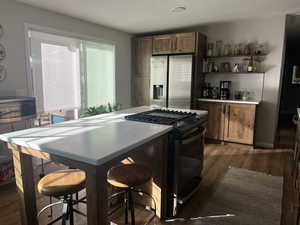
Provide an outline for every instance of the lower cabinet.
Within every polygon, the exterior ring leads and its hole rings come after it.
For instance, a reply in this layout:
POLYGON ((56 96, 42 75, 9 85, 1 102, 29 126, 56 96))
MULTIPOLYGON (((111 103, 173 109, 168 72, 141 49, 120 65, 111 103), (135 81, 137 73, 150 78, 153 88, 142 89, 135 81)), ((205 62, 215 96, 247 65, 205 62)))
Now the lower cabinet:
POLYGON ((200 100, 198 108, 204 110, 208 110, 208 124, 207 133, 206 137, 212 139, 223 141, 233 142, 253 145, 254 135, 255 118, 256 110, 256 105, 252 104, 233 104, 229 103, 209 102, 201 102, 200 100))
POLYGON ((244 104, 226 104, 225 116, 224 137, 224 141, 235 142, 247 144, 253 144, 254 132, 255 119, 256 105, 244 104))
POLYGON ((199 109, 208 111, 208 123, 207 128, 206 137, 210 139, 223 140, 224 134, 224 116, 225 104, 221 103, 205 102, 200 102, 199 107, 199 109))

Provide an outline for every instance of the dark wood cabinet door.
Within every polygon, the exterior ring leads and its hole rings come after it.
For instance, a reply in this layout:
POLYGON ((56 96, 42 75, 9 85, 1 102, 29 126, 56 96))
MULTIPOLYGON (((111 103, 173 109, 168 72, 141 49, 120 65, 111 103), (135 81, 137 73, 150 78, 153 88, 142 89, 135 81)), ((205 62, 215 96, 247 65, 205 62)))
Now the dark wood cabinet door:
POLYGON ((192 33, 184 33, 176 34, 176 48, 175 52, 178 53, 194 53, 195 51, 196 39, 196 35, 193 31, 192 33))
POLYGON ((218 140, 223 140, 224 124, 224 110, 225 104, 221 103, 209 102, 201 102, 201 100, 198 104, 198 108, 201 110, 205 110, 208 111, 208 123, 206 135, 207 138, 218 140))
POLYGON ((143 37, 141 38, 135 38, 134 42, 135 54, 135 61, 134 59, 135 67, 135 72, 137 76, 150 76, 151 57, 152 55, 152 37, 143 37))
POLYGON ((153 36, 153 54, 170 54, 174 52, 175 50, 175 40, 176 36, 174 35, 156 35, 158 36, 153 36))
POLYGON ((253 144, 254 130, 255 121, 256 105, 248 104, 226 104, 225 122, 224 133, 224 140, 227 141, 240 143, 247 144, 253 144))
POLYGON ((132 93, 132 105, 137 107, 138 106, 150 105, 150 77, 139 77, 137 76, 133 78, 132 93))

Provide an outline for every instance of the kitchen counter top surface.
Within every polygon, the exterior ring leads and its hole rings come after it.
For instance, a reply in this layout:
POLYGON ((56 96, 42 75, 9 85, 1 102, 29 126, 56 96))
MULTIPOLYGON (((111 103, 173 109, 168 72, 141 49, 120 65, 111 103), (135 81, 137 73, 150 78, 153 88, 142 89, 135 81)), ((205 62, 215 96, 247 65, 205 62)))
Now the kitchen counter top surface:
MULTIPOLYGON (((8 133, 0 135, 0 140, 10 143, 26 147, 75 160, 77 160, 94 165, 99 165, 108 161, 156 138, 167 133, 172 130, 172 126, 144 123, 124 120, 124 116, 140 112, 151 110, 153 108, 146 106, 131 108, 126 110, 84 118, 77 120, 69 121, 44 127, 33 128, 25 130, 8 133)), ((187 111, 195 112, 201 116, 207 114, 207 111, 191 110, 182 110, 187 111)))
POLYGON ((247 101, 241 100, 233 100, 235 99, 229 100, 214 99, 204 98, 198 98, 198 101, 214 102, 232 103, 243 104, 253 104, 257 105, 260 104, 260 101, 254 100, 245 100, 247 101))

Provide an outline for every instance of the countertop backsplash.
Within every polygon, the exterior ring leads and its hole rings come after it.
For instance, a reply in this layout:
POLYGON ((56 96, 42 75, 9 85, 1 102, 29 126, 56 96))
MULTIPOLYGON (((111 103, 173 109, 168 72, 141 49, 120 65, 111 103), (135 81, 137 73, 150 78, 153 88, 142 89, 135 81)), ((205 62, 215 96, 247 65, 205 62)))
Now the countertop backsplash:
POLYGON ((234 95, 235 91, 249 91, 250 93, 249 100, 255 100, 259 101, 262 100, 264 81, 264 74, 258 74, 254 73, 252 74, 207 74, 205 79, 206 83, 211 83, 209 84, 213 87, 215 86, 219 87, 220 85, 220 81, 231 81, 231 98, 234 98, 234 95))

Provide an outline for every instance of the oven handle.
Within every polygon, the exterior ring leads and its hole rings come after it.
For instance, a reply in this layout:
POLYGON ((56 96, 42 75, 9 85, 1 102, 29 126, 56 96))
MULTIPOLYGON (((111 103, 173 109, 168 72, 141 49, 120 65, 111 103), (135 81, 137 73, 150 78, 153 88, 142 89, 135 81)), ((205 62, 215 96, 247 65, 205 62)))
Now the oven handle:
POLYGON ((206 129, 207 128, 202 128, 201 130, 194 133, 196 135, 189 136, 187 137, 182 139, 181 141, 183 145, 185 145, 190 143, 204 136, 202 135, 205 135, 206 129))

